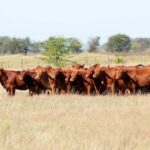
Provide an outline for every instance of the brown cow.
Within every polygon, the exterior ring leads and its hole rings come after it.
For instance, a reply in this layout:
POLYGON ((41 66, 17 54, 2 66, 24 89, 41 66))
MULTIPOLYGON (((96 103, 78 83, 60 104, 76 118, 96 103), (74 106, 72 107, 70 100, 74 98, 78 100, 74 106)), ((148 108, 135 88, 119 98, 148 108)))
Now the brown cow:
POLYGON ((62 90, 65 91, 66 91, 67 94, 70 94, 72 89, 73 85, 70 81, 72 70, 69 68, 63 68, 62 70, 61 68, 60 77, 61 77, 63 78, 58 80, 60 80, 60 85, 62 90))
POLYGON ((82 93, 83 94, 85 94, 85 91, 88 95, 92 95, 92 94, 95 89, 95 93, 98 94, 98 91, 94 82, 93 79, 89 78, 86 77, 87 71, 86 67, 85 69, 74 69, 72 72, 70 81, 72 82, 76 80, 77 81, 79 81, 79 84, 78 82, 80 89, 81 87, 82 93))
POLYGON ((0 69, 0 81, 3 87, 5 88, 8 93, 8 95, 12 96, 15 95, 15 89, 23 90, 27 90, 28 88, 27 84, 22 80, 20 80, 21 72, 22 71, 12 71, 8 70, 0 69))
POLYGON ((53 84, 53 79, 48 76, 47 72, 53 69, 51 66, 44 67, 38 66, 38 67, 34 69, 34 70, 36 74, 35 78, 37 82, 38 81, 41 85, 42 83, 42 86, 53 93, 54 93, 54 89, 52 88, 53 84))
POLYGON ((98 78, 93 78, 94 70, 97 70, 95 69, 100 67, 100 64, 96 64, 92 66, 87 69, 86 77, 89 78, 91 78, 94 82, 96 87, 95 91, 96 95, 99 95, 101 92, 102 87, 101 83, 100 83, 98 78))
POLYGON ((69 68, 54 68, 50 71, 47 71, 48 76, 54 80, 56 82, 52 84, 56 85, 55 86, 57 92, 63 94, 70 94, 72 86, 72 83, 70 82, 71 74, 72 70, 69 68))
POLYGON ((116 68, 114 67, 97 67, 94 71, 93 78, 97 78, 99 79, 99 83, 102 87, 103 88, 102 91, 103 93, 107 92, 105 93, 110 93, 110 92, 114 94, 115 94, 115 79, 116 71, 115 73, 116 68))
POLYGON ((117 72, 117 76, 116 77, 117 79, 121 78, 124 82, 129 83, 127 84, 131 86, 130 91, 133 93, 137 92, 140 88, 141 90, 144 89, 148 89, 149 91, 150 87, 150 67, 141 67, 143 68, 139 67, 141 68, 124 68, 121 70, 117 72))
POLYGON ((38 94, 38 95, 46 92, 46 87, 44 86, 43 85, 40 80, 37 80, 36 77, 36 73, 35 71, 30 69, 31 70, 27 69, 29 70, 23 70, 21 74, 22 74, 20 78, 20 80, 23 80, 27 85, 29 89, 29 95, 38 94))

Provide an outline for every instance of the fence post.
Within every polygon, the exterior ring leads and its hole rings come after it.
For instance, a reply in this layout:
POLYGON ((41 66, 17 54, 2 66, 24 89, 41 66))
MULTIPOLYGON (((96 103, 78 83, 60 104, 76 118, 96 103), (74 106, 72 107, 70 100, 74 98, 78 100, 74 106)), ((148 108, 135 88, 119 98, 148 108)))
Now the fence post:
POLYGON ((3 68, 3 62, 1 62, 1 68, 3 68))
POLYGON ((142 64, 142 55, 140 55, 140 64, 142 64))
MULTIPOLYGON (((85 64, 87 65, 88 62, 87 55, 85 57, 85 64)), ((84 63, 84 62, 83 61, 83 63, 84 63)))
POLYGON ((21 60, 21 65, 22 71, 24 67, 23 64, 23 57, 21 60))
POLYGON ((127 60, 127 55, 125 53, 124 58, 124 64, 126 67, 127 62, 126 58, 127 60))
POLYGON ((107 64, 108 66, 110 62, 109 58, 109 55, 107 55, 107 64))
POLYGON ((97 57, 95 55, 94 59, 95 58, 94 60, 96 65, 97 62, 97 58, 96 60, 97 57))

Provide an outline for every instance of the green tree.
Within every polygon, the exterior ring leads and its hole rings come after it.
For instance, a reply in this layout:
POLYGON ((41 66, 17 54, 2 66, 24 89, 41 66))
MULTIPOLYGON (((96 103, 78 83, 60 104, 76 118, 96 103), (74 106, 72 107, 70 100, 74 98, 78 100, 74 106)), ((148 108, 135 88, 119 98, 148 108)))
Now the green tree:
POLYGON ((75 44, 74 40, 70 39, 72 38, 56 37, 51 37, 45 42, 44 47, 45 50, 42 52, 45 57, 46 55, 46 59, 43 59, 57 66, 61 66, 64 65, 65 61, 67 61, 66 57, 65 59, 65 54, 67 54, 74 51, 77 46, 75 44))
POLYGON ((79 40, 78 40, 75 38, 71 38, 67 40, 71 41, 69 43, 70 47, 69 45, 71 51, 77 53, 81 52, 82 50, 81 51, 82 45, 79 40))
POLYGON ((131 41, 130 37, 126 36, 128 35, 120 34, 116 34, 118 35, 115 35, 109 38, 108 42, 106 44, 106 49, 107 51, 116 52, 125 52, 129 51, 129 50, 131 47, 131 41))

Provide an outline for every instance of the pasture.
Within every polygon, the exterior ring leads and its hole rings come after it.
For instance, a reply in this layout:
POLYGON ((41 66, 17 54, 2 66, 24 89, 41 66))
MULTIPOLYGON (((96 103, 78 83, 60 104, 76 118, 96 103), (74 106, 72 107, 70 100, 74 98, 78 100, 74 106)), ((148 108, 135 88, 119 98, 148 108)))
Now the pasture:
MULTIPOLYGON (((70 66, 73 64, 71 63, 76 63, 85 64, 86 66, 90 66, 93 64, 99 63, 99 64, 107 66, 108 65, 134 65, 141 64, 145 65, 150 64, 150 55, 146 54, 141 55, 139 54, 127 54, 121 55, 97 53, 88 53, 85 52, 81 53, 74 55, 71 54, 66 56, 67 60, 70 60, 70 62, 66 63, 66 66, 70 66), (120 61, 117 60, 119 59, 120 61)), ((38 65, 44 66, 49 65, 53 65, 49 63, 49 64, 41 60, 42 56, 38 54, 36 55, 30 55, 26 56, 18 54, 15 55, 12 55, 0 56, 0 67, 2 67, 6 69, 13 69, 20 70, 29 68, 33 68, 37 66, 38 65)))
POLYGON ((71 96, 39 96, 30 97, 25 94, 18 93, 15 97, 9 97, 5 94, 1 94, 0 101, 0 149, 5 150, 27 150, 34 149, 39 150, 48 149, 69 150, 73 149, 84 150, 82 149, 90 150, 97 149, 114 150, 149 150, 150 144, 150 118, 149 120, 150 112, 150 103, 148 95, 143 96, 139 95, 133 96, 102 96, 94 97, 73 95, 71 96))
MULTIPOLYGON (((0 87, 0 149, 5 150, 27 150, 34 149, 39 150, 48 149, 81 150, 85 149, 88 150, 98 149, 107 150, 149 150, 150 144, 150 118, 149 120, 150 112, 150 103, 149 99, 150 95, 117 96, 96 96, 62 95, 58 96, 58 95, 53 96, 43 95, 30 97, 27 92, 16 91, 16 96, 12 97, 7 96, 6 91, 0 87)), ((48 65, 39 59, 40 55, 32 56, 12 55, 14 56, 0 56, 0 64, 3 68, 20 70, 28 68, 33 68, 38 65, 48 65), (23 58, 23 65, 20 63, 23 58)), ((79 63, 84 63, 89 66, 90 64, 99 63, 105 66, 108 62, 108 56, 100 54, 94 54, 85 53, 81 54, 68 56, 68 58, 79 63)), ((140 60, 145 64, 150 64, 149 60, 149 56, 143 56, 142 60, 139 56, 127 56, 130 58, 127 64, 133 64, 133 65, 141 63, 140 60)), ((109 61, 116 65, 114 59, 115 59, 113 55, 109 57, 109 61)))

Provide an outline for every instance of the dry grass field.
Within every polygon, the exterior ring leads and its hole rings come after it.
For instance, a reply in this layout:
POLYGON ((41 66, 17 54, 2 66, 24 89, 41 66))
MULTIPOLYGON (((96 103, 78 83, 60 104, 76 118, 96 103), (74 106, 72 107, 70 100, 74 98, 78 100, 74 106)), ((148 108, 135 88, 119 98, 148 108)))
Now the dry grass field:
MULTIPOLYGON (((145 65, 150 64, 150 55, 148 54, 142 54, 144 55, 136 54, 124 54, 120 55, 101 53, 89 53, 83 52, 85 53, 82 53, 74 55, 67 55, 67 57, 66 58, 72 62, 70 62, 66 63, 67 66, 71 66, 74 62, 82 64, 84 64, 87 66, 89 66, 93 64, 98 63, 102 65, 109 65, 107 64, 114 65, 132 65, 143 64, 145 65), (117 63, 117 59, 120 58, 121 60, 121 62, 117 63)), ((41 60, 42 56, 38 54, 36 55, 30 55, 26 56, 18 54, 19 55, 12 55, 0 56, 0 67, 2 67, 8 69, 14 69, 19 70, 24 69, 37 67, 35 66, 39 65, 43 66, 48 65, 52 65, 46 63, 41 60)))
POLYGON ((24 94, 18 93, 16 97, 11 98, 6 96, 6 94, 1 94, 0 101, 0 150, 43 150, 47 149, 62 150, 129 150, 150 150, 150 104, 149 95, 143 96, 139 95, 135 96, 102 96, 94 97, 71 95, 73 96, 39 96, 29 97, 25 92, 24 94))
MULTIPOLYGON (((43 95, 30 97, 27 92, 23 92, 17 91, 15 97, 8 97, 5 91, 0 86, 0 150, 150 150, 150 95, 117 96, 95 96, 91 97, 87 96, 70 95, 60 96, 51 96, 43 95)), ((0 65, 8 69, 22 69, 21 62, 20 64, 22 58, 24 62, 23 69, 30 67, 32 68, 38 65, 47 65, 39 59, 39 56, 27 56, 16 55, 12 56, 0 56, 0 65)), ((102 55, 91 54, 85 53, 87 54, 81 54, 74 56, 68 56, 73 60, 79 61, 79 63, 87 63, 87 65, 95 63, 105 64, 107 61, 107 56, 103 57, 102 55), (93 58, 97 57, 97 59, 93 58)), ((133 56, 133 64, 137 64, 141 63, 136 58, 140 56, 133 56)), ((144 64, 148 64, 150 60, 147 56, 143 57, 144 64)), ((130 64, 131 60, 127 63, 130 64)), ((114 56, 109 57, 113 58, 114 56)))

